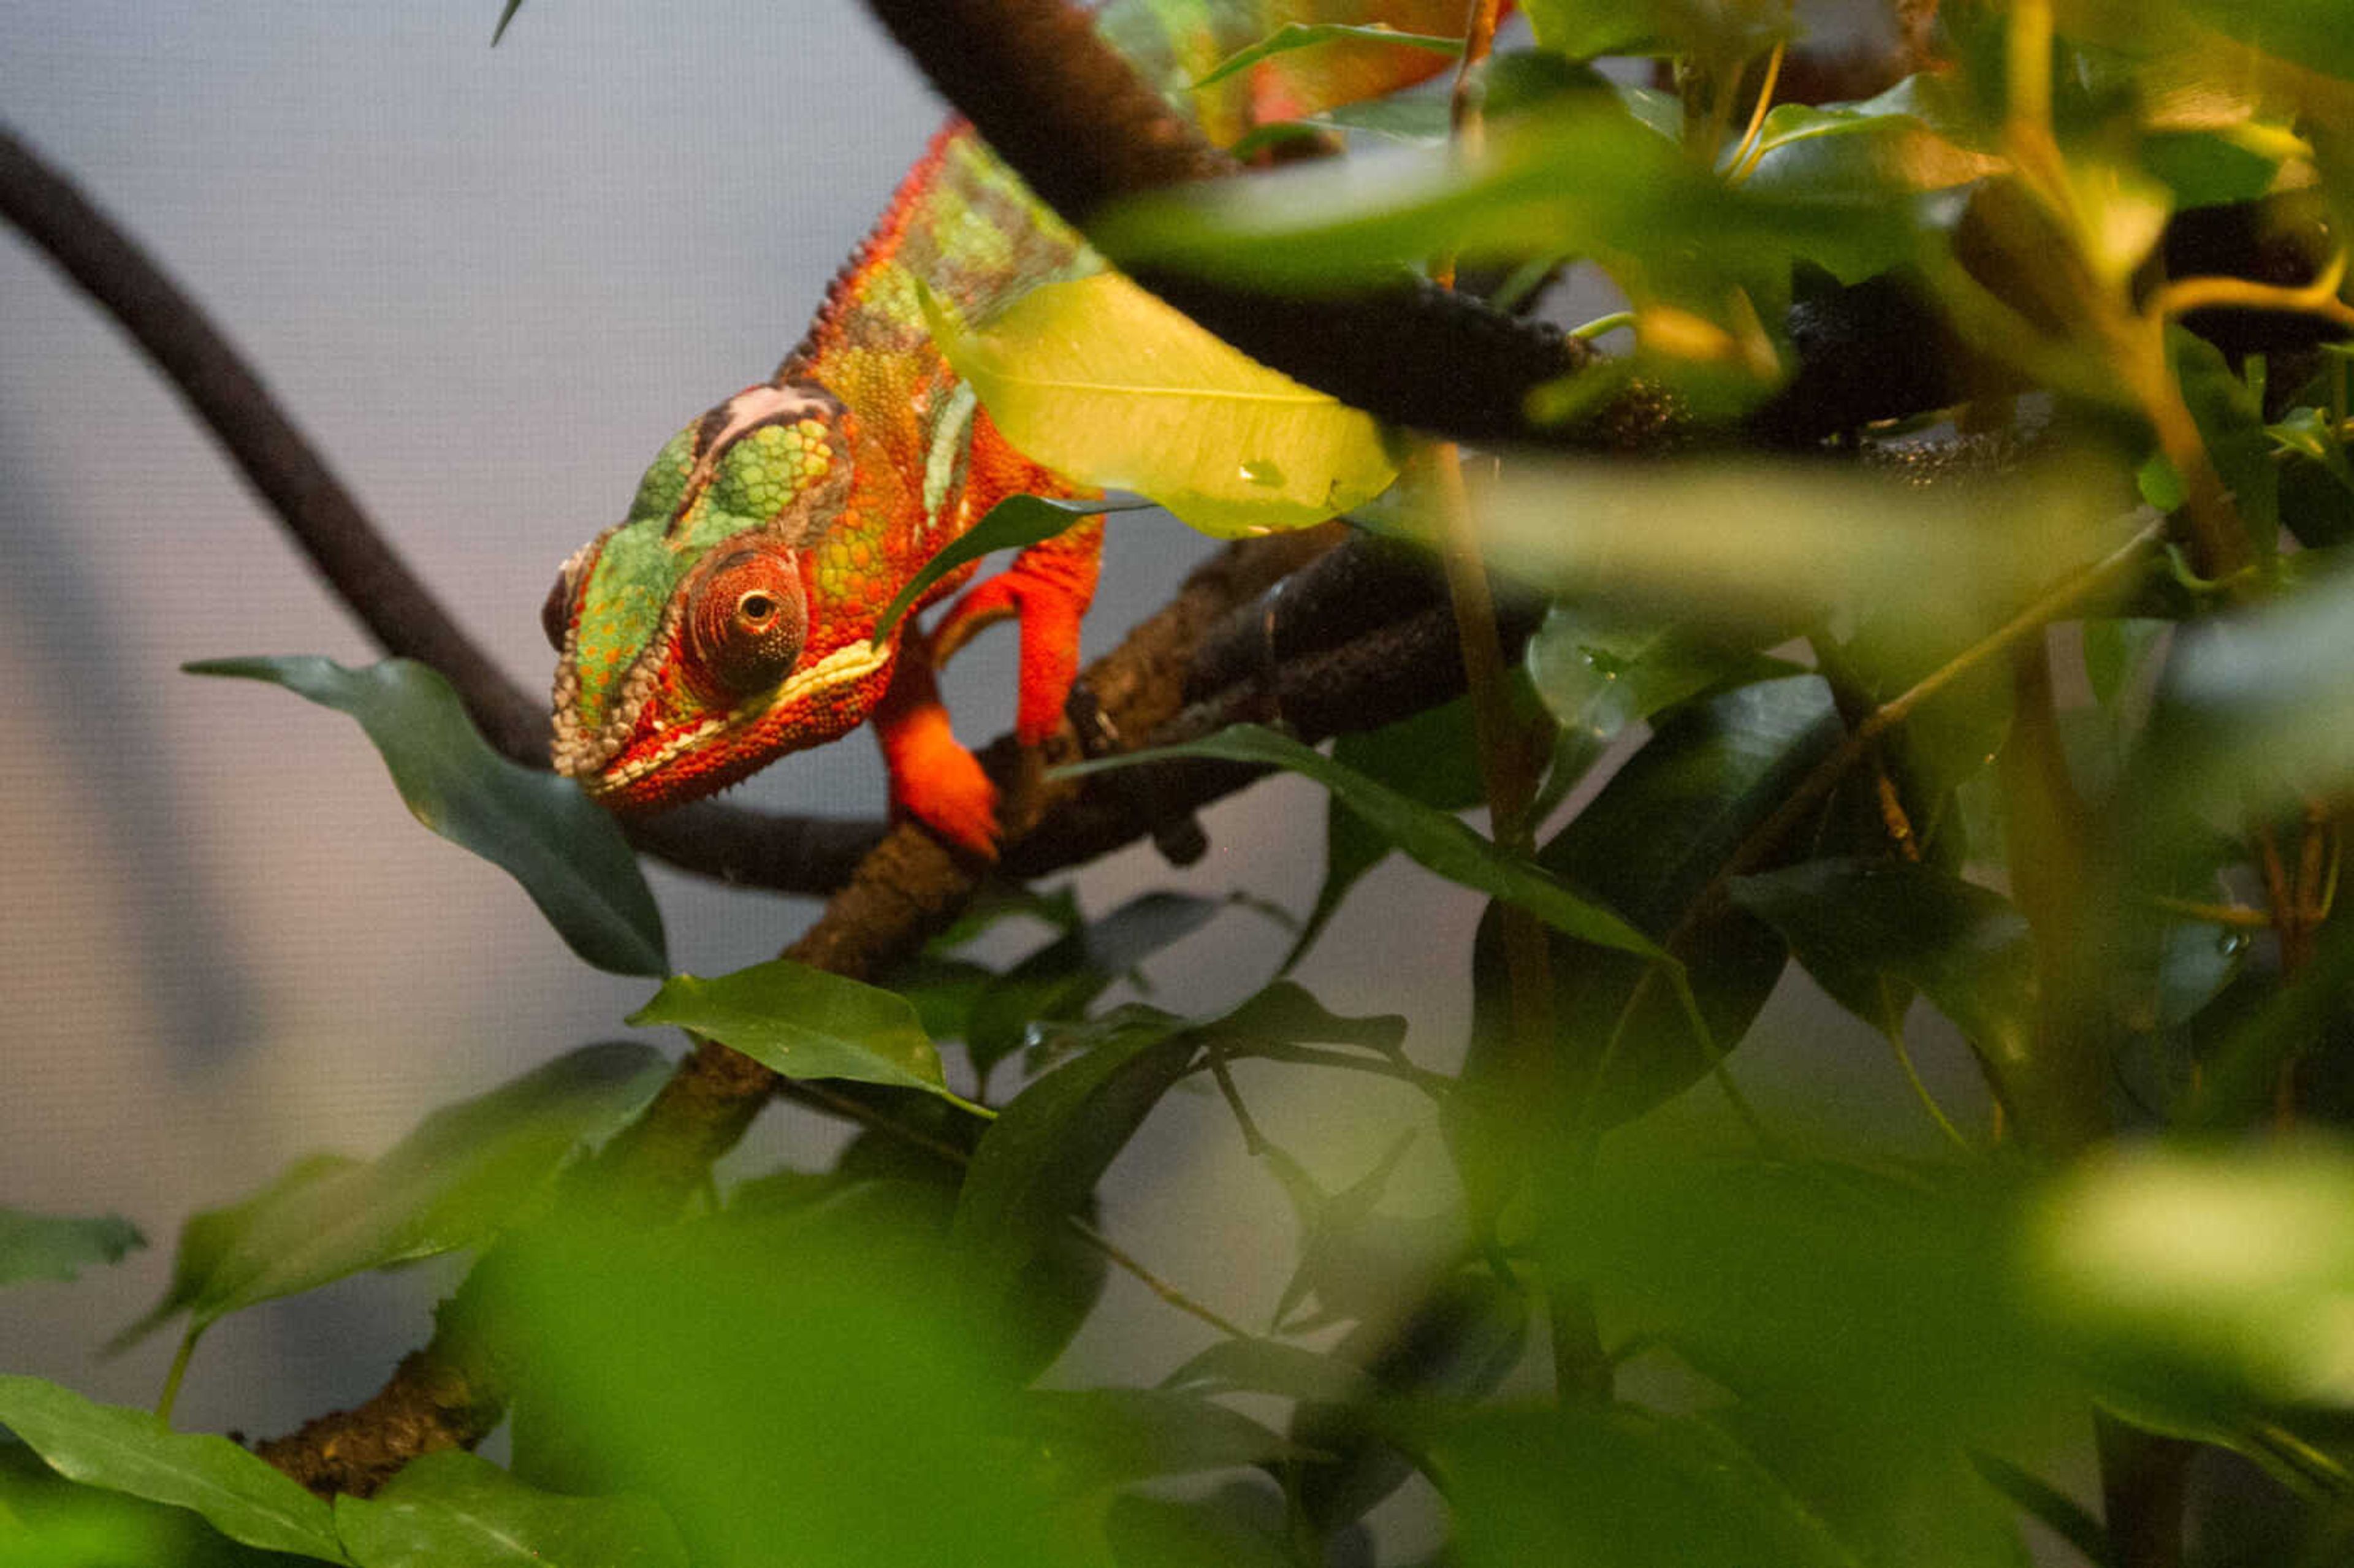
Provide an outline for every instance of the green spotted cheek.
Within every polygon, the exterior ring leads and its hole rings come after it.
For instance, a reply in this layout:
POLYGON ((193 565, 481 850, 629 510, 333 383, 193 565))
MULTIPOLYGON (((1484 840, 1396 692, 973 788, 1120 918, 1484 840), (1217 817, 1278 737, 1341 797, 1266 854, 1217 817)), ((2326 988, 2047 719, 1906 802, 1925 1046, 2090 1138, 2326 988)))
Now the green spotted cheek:
POLYGON ((643 475, 629 513, 630 520, 666 519, 675 511, 694 466, 694 427, 689 427, 673 437, 643 475))
POLYGON ((578 678, 578 715, 591 732, 607 721, 617 689, 631 663, 659 631, 663 611, 685 567, 663 544, 662 524, 652 521, 617 530, 599 556, 588 586, 575 648, 575 662, 578 678))

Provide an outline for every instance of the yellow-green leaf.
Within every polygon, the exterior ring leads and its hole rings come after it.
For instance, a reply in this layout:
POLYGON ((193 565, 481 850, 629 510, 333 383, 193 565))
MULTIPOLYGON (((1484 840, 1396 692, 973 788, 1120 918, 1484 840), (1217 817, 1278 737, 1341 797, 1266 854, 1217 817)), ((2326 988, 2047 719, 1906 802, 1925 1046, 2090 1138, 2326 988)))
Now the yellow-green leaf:
POLYGON ((1391 444, 1373 418, 1256 363, 1119 274, 1107 272, 1040 286, 984 325, 964 323, 936 298, 924 300, 928 322, 942 350, 1015 447, 1074 481, 1144 494, 1204 534, 1230 537, 1309 526, 1373 498, 1397 473, 1391 444))

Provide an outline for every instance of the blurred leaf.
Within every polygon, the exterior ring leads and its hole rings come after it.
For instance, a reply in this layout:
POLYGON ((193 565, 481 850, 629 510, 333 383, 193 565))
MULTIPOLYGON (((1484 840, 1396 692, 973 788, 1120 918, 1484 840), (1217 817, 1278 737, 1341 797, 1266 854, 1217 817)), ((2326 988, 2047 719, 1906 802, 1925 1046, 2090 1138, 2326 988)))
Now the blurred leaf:
POLYGON ((334 1523, 352 1561, 361 1568, 686 1568, 687 1558, 674 1529, 657 1505, 642 1498, 576 1498, 528 1488, 498 1466, 464 1452, 443 1450, 412 1459, 372 1499, 345 1495, 334 1499, 334 1523))
MULTIPOLYGON (((1336 1358, 1362 1365, 1377 1390, 1402 1405, 1470 1406, 1498 1388, 1524 1358, 1530 1327, 1528 1300, 1485 1269, 1457 1272, 1393 1298, 1393 1312, 1360 1322, 1335 1349, 1336 1358)), ((1289 1435, 1299 1446, 1334 1457, 1332 1462, 1304 1469, 1299 1478, 1299 1509, 1320 1535, 1329 1536, 1371 1510, 1413 1474, 1418 1463, 1394 1442, 1399 1435, 1374 1407, 1363 1402, 1304 1402, 1295 1410, 1289 1435)), ((1449 1478, 1435 1476, 1444 1489, 1449 1478)))
POLYGON ((1416 48, 1449 57, 1458 57, 1463 49, 1460 38, 1400 31, 1384 24, 1352 25, 1345 24, 1287 22, 1268 36, 1230 55, 1193 83, 1196 88, 1207 87, 1273 56, 1344 39, 1416 48))
POLYGON ((922 1090, 949 1097, 936 1049, 909 1001, 887 991, 783 958, 707 980, 686 974, 672 976, 652 1000, 625 1021, 633 1025, 673 1024, 726 1045, 792 1079, 846 1079, 922 1090))
POLYGON ((1023 1047, 1033 1023, 1079 1018, 1101 993, 1151 955, 1193 933, 1228 906, 1225 901, 1155 889, 1130 899, 1098 920, 1073 925, 1060 938, 1032 954, 981 990, 967 1017, 966 1040, 970 1056, 984 1081, 997 1064, 1023 1047))
POLYGON ((9 1428, 58 1473, 75 1481, 192 1510, 229 1538, 251 1545, 339 1563, 344 1561, 328 1504, 262 1460, 222 1436, 175 1434, 149 1412, 92 1403, 68 1390, 37 1378, 0 1374, 0 1424, 9 1428))
MULTIPOLYGON (((1696 915, 1700 902, 1743 842, 1766 821, 1801 778, 1837 743, 1841 728, 1827 685, 1810 674, 1744 685, 1677 712, 1538 856, 1561 878, 1613 898, 1645 930, 1662 938, 1696 915)), ((1551 950, 1556 1071, 1574 1102, 1553 1113, 1585 1119, 1597 1131, 1640 1114, 1706 1075, 1712 1063, 1666 993, 1634 962, 1555 944, 1551 950)), ((1500 1203, 1522 1162, 1517 1150, 1553 1124, 1535 1113, 1509 1066, 1502 955, 1491 910, 1475 944, 1473 1046, 1450 1128, 1483 1203, 1500 1203)), ((1740 1041, 1786 965, 1784 946, 1770 930, 1735 908, 1711 915, 1686 939, 1687 968, 1699 1007, 1720 1050, 1740 1041)))
POLYGON ((502 40, 509 26, 521 8, 524 0, 504 0, 500 16, 495 26, 492 44, 494 48, 502 40))
POLYGON ((951 320, 939 301, 926 295, 926 320, 944 355, 974 389, 996 424, 1021 451, 1080 483, 1136 492, 1213 536, 1233 537, 1313 525, 1378 495, 1397 473, 1388 440, 1372 418, 1253 362, 1119 274, 1108 271, 1034 288, 985 324, 972 326, 951 320))
POLYGON ((672 1519, 697 1568, 905 1568, 915 1563, 967 1568, 1072 1568, 1095 1560, 1085 1524, 1044 1486, 1044 1442, 990 1349, 996 1312, 963 1291, 934 1228, 932 1198, 873 1182, 864 1202, 718 1219, 652 1232, 589 1230, 530 1237, 506 1270, 506 1304, 533 1349, 522 1393, 540 1428, 571 1443, 567 1488, 651 1495, 672 1519))
POLYGON ((2264 427, 2258 397, 2228 365, 2218 348, 2178 326, 2169 330, 2168 339, 2184 399, 2200 428, 2207 450, 2228 488, 2255 547, 2267 556, 2276 548, 2279 525, 2279 471, 2274 457, 2274 442, 2264 427))
POLYGON ((122 1492, 77 1484, 51 1470, 21 1444, 0 1437, 0 1559, 11 1568, 281 1568, 302 1560, 232 1542, 186 1509, 155 1503, 122 1492))
MULTIPOLYGON (((1459 698, 1377 730, 1342 735, 1334 740, 1333 760, 1410 799, 1442 810, 1456 811, 1481 803, 1485 797, 1469 699, 1459 698)), ((1288 972, 1311 948, 1356 882, 1391 853, 1392 843, 1334 794, 1328 797, 1326 811, 1326 870, 1313 906, 1278 972, 1288 972)))
POLYGON ((885 977, 885 988, 906 999, 915 1010, 920 1031, 936 1041, 964 1038, 974 1002, 999 979, 997 972, 982 965, 926 952, 898 964, 885 977))
POLYGON ((1946 653, 2000 624, 2056 584, 2100 562, 2135 537, 2125 477, 2105 460, 2087 453, 2066 464, 2037 465, 1960 489, 1907 486, 1887 475, 1801 461, 1522 462, 1492 488, 1479 515, 1483 546, 1495 567, 1554 594, 1572 598, 1605 582, 1628 613, 1676 618, 1737 641, 1761 629, 1811 624, 1834 608, 1875 611, 1895 627, 1918 624, 1924 646, 1946 653))
POLYGON ((2165 185, 2136 166, 2079 153, 2065 164, 2073 201, 2077 244, 2095 278, 2110 288, 2122 287, 2152 254, 2163 234, 2172 208, 2172 193, 2165 185))
POLYGON ((1775 0, 1529 0, 1526 7, 1540 44, 1578 59, 1627 55, 1701 55, 1716 60, 1739 59, 1760 53, 1791 34, 1789 8, 1775 0))
POLYGON ((2088 682, 2098 703, 2112 707, 2161 643, 2171 623, 2146 618, 2096 618, 2083 623, 2084 658, 2088 682))
POLYGON ((1683 1149, 1629 1148, 1622 1138, 1606 1146, 1601 1170, 1581 1185, 1567 1149, 1559 1178, 1570 1183, 1547 1220, 1540 1256, 1550 1274, 1590 1283, 1608 1320, 1659 1336, 1696 1369, 1745 1398, 1890 1446, 1939 1452, 2048 1440, 2071 1419, 2076 1393, 2017 1305, 2005 1260, 2013 1239, 2008 1194, 1991 1180, 1883 1176, 1850 1166, 1707 1158, 1683 1149))
POLYGON ((1236 158, 1245 160, 1266 148, 1328 134, 1358 132, 1407 144, 1430 145, 1445 140, 1448 128, 1448 105, 1444 99, 1416 96, 1337 106, 1324 112, 1262 125, 1247 134, 1232 148, 1236 158))
POLYGON ((1105 1518, 1105 1533, 1119 1568, 1298 1568, 1298 1561, 1275 1534, 1257 1530, 1242 1519, 1231 1495, 1182 1502, 1126 1493, 1113 1499, 1105 1518))
POLYGON ((1937 190, 2006 172, 2008 160, 1973 148, 1938 86, 1932 79, 1914 75, 1869 101, 1849 105, 1779 104, 1764 121, 1746 186, 1755 194, 1829 198, 1872 191, 1891 194, 1937 190))
POLYGON ((2111 1568, 2113 1558, 2106 1527, 2080 1504, 2032 1473, 1993 1455, 1973 1454, 1970 1462, 1992 1487, 2076 1549, 2094 1568, 2111 1568))
POLYGON ((362 1168, 363 1162, 339 1154, 319 1153, 297 1160, 252 1196, 232 1204, 193 1213, 182 1225, 167 1290, 153 1309, 112 1337, 102 1353, 112 1356, 126 1350, 204 1298, 231 1252, 252 1224, 284 1206, 305 1186, 362 1168))
POLYGON ((2339 1145, 2306 1142, 2200 1152, 2162 1148, 2119 1149, 2080 1165, 2061 1178, 2036 1206, 2023 1252, 2023 1281, 2032 1306, 2110 1385, 2179 1418, 2232 1425, 2285 1404, 2343 1410, 2354 1404, 2354 1157, 2339 1145))
POLYGON ((1888 1027, 1880 981, 1893 980, 1921 991, 1967 1035, 1999 1073, 2031 1055, 2035 1008, 2034 962, 2028 925, 2008 898, 1932 868, 1903 861, 1830 858, 1734 881, 1730 890, 1734 901, 1779 931, 1801 963, 1829 994, 1877 1030, 1888 1027))
POLYGON ((356 718, 382 756, 407 806, 430 830, 498 865, 519 882, 572 951, 591 965, 616 973, 660 975, 668 968, 661 916, 631 848, 610 814, 589 800, 576 782, 510 762, 483 742, 443 676, 413 660, 393 659, 356 671, 314 655, 205 660, 182 666, 189 673, 268 681, 356 718))
POLYGON ((1221 1339, 1190 1359, 1161 1381, 1164 1388, 1200 1394, 1242 1392, 1267 1393, 1290 1398, 1341 1404, 1363 1403, 1371 1396, 1374 1386, 1361 1367, 1336 1357, 1271 1339, 1221 1339))
POLYGON ((1047 1238, 1080 1206, 1158 1101, 1182 1075, 1200 1046, 1181 1020, 1150 1009, 1130 1007, 1106 1019, 1094 1049, 1034 1080, 1003 1107, 974 1151, 950 1233, 983 1299, 996 1300, 1047 1238))
POLYGON ((32 1280, 72 1281, 82 1268, 115 1263, 131 1251, 145 1247, 146 1240, 136 1227, 118 1215, 76 1218, 45 1216, 0 1206, 0 1286, 32 1280))
POLYGON ((1457 1550, 1464 1568, 1497 1568, 1529 1563, 1575 1563, 1592 1568, 1681 1568, 1698 1563, 1738 1563, 1753 1568, 1860 1568, 1825 1526, 1740 1448, 1703 1425, 1622 1406, 1608 1410, 1499 1411, 1479 1414, 1434 1436, 1430 1448, 1458 1522, 1457 1550))
POLYGON ((1076 1391, 1034 1391, 1025 1397, 1034 1418, 1045 1435, 1050 1454, 1066 1452, 1075 1457, 1058 1467, 1057 1484, 1068 1489, 1090 1490, 1152 1478, 1275 1463, 1302 1457, 1302 1450, 1261 1424, 1200 1397, 1165 1389, 1100 1388, 1076 1391))
POLYGON ((2333 0, 2180 0, 2184 10, 2210 26, 2285 60, 2339 78, 2354 78, 2354 36, 2349 36, 2343 9, 2333 0))
POLYGON ((1119 264, 1163 266, 1279 293, 1315 293, 1382 283, 1437 255, 1452 253, 1467 263, 1511 262, 1562 255, 1595 256, 1617 271, 1672 270, 1695 296, 1721 295, 1723 285, 1786 276, 1791 260, 1805 258, 1850 283, 1906 260, 1918 246, 1914 218, 1904 203, 1879 191, 1782 196, 1728 187, 1606 93, 1575 93, 1492 131, 1484 154, 1468 160, 1452 148, 1392 152, 1194 186, 1118 204, 1091 228, 1091 237, 1119 264))
POLYGON ((999 550, 1018 549, 1055 537, 1085 519, 1111 512, 1142 509, 1148 503, 1109 503, 1099 499, 1055 499, 1024 493, 1002 499, 977 523, 934 555, 888 603, 869 639, 879 645, 928 588, 958 567, 999 550))
POLYGON ((1536 867, 1504 853, 1448 813, 1426 806, 1278 733, 1253 725, 1236 725, 1204 739, 1066 767, 1055 776, 1069 777, 1160 759, 1191 757, 1284 768, 1321 783, 1409 857, 1443 877, 1518 904, 1554 928, 1581 940, 1656 959, 1664 957, 1651 941, 1608 908, 1579 896, 1536 867))
POLYGON ((1332 1012, 1299 984, 1279 979, 1225 1012, 1193 1025, 1202 1036, 1230 1054, 1246 1056, 1271 1044, 1349 1044, 1393 1057, 1402 1050, 1408 1022, 1400 1014, 1343 1015, 1332 1012))
POLYGON ((531 1212, 545 1199, 551 1180, 582 1146, 615 1128, 644 1102, 664 1074, 661 1054, 639 1044, 609 1043, 578 1048, 485 1094, 437 1109, 387 1153, 366 1164, 341 1164, 323 1156, 297 1164, 254 1199, 196 1217, 207 1228, 185 1237, 174 1282, 158 1311, 129 1333, 141 1332, 186 1306, 193 1331, 255 1303, 317 1287, 349 1275, 478 1245, 531 1212))

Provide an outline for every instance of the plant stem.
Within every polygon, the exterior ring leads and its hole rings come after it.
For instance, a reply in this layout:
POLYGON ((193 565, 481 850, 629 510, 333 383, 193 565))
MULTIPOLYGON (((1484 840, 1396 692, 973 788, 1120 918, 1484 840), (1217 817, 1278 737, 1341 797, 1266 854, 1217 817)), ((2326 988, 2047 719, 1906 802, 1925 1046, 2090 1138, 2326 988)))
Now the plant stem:
POLYGON ((166 1375, 155 1409, 157 1419, 168 1426, 195 1347, 203 1331, 202 1326, 193 1324, 183 1335, 166 1375))

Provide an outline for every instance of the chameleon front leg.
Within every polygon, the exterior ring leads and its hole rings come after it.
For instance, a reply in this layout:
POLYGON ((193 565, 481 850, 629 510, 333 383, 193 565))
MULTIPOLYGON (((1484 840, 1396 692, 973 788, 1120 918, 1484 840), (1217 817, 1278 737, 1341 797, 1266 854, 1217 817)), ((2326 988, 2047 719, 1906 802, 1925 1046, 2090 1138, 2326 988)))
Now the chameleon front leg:
POLYGON ((888 775, 893 812, 920 821, 949 842, 974 853, 994 859, 997 834, 996 789, 970 751, 955 739, 934 678, 936 653, 932 640, 909 629, 904 639, 885 693, 871 716, 888 775))
POLYGON ((942 663, 982 628, 1014 615, 1021 619, 1016 735, 1024 746, 1039 746, 1058 729, 1078 668, 1080 622, 1093 597, 1098 576, 1103 525, 1101 517, 1087 517, 1055 537, 1023 549, 1004 570, 969 589, 949 607, 930 636, 934 660, 942 663))

